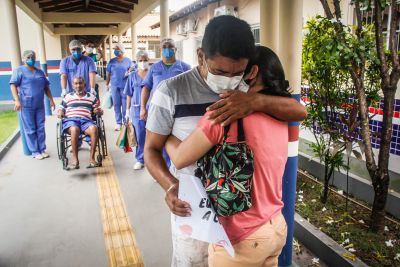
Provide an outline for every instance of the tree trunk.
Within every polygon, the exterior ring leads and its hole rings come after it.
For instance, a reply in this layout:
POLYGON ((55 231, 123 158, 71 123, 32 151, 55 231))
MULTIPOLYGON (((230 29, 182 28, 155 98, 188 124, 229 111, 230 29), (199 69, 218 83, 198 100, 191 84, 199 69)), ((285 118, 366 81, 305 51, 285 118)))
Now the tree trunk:
POLYGON ((373 183, 375 193, 374 198, 371 215, 370 228, 373 232, 382 232, 384 227, 385 209, 387 199, 389 180, 389 175, 388 171, 381 171, 379 168, 375 173, 375 177, 372 177, 374 182, 373 183))
POLYGON ((323 193, 321 197, 321 202, 325 204, 327 202, 329 190, 329 182, 334 170, 334 167, 326 163, 329 161, 325 161, 325 169, 324 186, 323 193))
POLYGON ((383 230, 384 224, 385 207, 387 199, 388 189, 390 177, 388 168, 390 152, 390 146, 392 134, 392 123, 394 106, 394 102, 397 83, 391 87, 384 88, 384 111, 382 125, 381 140, 380 145, 378 167, 373 176, 371 177, 375 192, 374 200, 371 217, 370 227, 372 231, 377 232, 383 230))

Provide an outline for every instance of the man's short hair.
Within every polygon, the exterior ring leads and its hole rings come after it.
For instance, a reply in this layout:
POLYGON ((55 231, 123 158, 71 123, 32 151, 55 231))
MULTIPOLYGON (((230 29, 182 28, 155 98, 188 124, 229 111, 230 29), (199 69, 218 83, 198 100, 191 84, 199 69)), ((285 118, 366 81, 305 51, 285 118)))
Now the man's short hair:
POLYGON ((247 22, 230 15, 224 15, 213 18, 206 26, 202 42, 202 49, 204 52, 206 58, 211 58, 217 54, 226 57, 234 59, 246 58, 248 59, 252 58, 255 50, 255 41, 250 27, 247 22))
POLYGON ((83 82, 83 84, 87 84, 85 83, 85 79, 81 76, 75 76, 73 80, 73 81, 78 80, 83 82))

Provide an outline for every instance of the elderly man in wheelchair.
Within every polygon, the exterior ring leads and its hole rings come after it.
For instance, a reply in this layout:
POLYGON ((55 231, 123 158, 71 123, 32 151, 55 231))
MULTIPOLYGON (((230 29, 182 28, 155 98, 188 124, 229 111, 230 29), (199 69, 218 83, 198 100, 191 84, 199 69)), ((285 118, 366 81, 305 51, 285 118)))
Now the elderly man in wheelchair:
POLYGON ((57 127, 61 127, 59 139, 59 156, 63 161, 64 169, 79 169, 78 146, 79 139, 85 135, 90 137, 90 158, 88 168, 93 168, 101 166, 101 160, 102 158, 100 146, 99 147, 99 152, 98 161, 95 160, 96 147, 98 146, 99 138, 99 130, 96 122, 102 121, 99 117, 104 113, 99 106, 99 101, 95 95, 85 91, 85 82, 83 77, 75 77, 73 81, 74 92, 67 94, 61 102, 58 112, 58 117, 62 120, 62 124, 57 127), (68 162, 65 152, 69 145, 69 141, 72 149, 72 157, 71 164, 67 167, 68 162), (70 135, 70 139, 68 141, 66 135, 70 135))

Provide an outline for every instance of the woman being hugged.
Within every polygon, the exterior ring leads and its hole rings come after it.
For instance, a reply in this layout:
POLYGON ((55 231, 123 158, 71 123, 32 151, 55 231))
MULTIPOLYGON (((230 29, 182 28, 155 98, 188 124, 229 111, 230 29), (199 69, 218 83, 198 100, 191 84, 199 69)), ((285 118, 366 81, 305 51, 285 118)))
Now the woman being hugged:
MULTIPOLYGON (((242 119, 245 141, 252 151, 254 158, 254 169, 251 193, 252 205, 250 209, 227 217, 218 217, 235 249, 235 257, 230 257, 223 247, 213 245, 209 245, 209 257, 208 262, 210 267, 221 266, 278 266, 278 257, 286 241, 287 229, 286 223, 281 211, 283 207, 282 196, 282 178, 288 154, 288 124, 263 113, 255 112, 242 119)), ((218 124, 214 124, 207 118, 211 113, 206 113, 200 121, 196 130, 186 139, 182 142, 172 136, 168 139, 166 147, 172 161, 176 168, 180 169, 197 161, 213 147, 224 142, 224 127, 218 124)), ((263 92, 261 93, 291 97, 288 91, 288 83, 285 79, 284 72, 279 59, 273 51, 261 46, 256 48, 256 55, 254 61, 249 63, 247 74, 245 78, 250 86, 248 93, 263 92)), ((234 143, 238 140, 238 122, 231 124, 226 141, 234 143)), ((236 166, 230 167, 233 171, 236 166)))

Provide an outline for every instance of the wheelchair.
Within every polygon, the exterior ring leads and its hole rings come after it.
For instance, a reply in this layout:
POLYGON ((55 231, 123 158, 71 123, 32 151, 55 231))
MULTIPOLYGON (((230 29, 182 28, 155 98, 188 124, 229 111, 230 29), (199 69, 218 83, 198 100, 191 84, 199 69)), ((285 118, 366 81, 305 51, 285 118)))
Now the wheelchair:
MULTIPOLYGON (((68 159, 67 154, 68 150, 71 146, 71 136, 68 134, 63 132, 62 127, 62 120, 57 122, 57 144, 58 156, 61 161, 64 170, 68 170, 68 159)), ((98 141, 96 149, 97 155, 96 159, 100 166, 102 166, 102 162, 108 154, 108 153, 105 128, 103 118, 99 115, 95 114, 93 117, 93 121, 94 121, 98 129, 98 141)), ((85 134, 81 134, 79 139, 88 143, 87 139, 85 134)))

